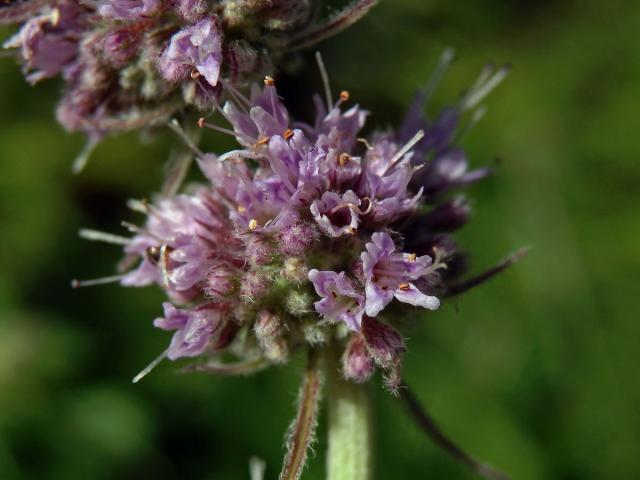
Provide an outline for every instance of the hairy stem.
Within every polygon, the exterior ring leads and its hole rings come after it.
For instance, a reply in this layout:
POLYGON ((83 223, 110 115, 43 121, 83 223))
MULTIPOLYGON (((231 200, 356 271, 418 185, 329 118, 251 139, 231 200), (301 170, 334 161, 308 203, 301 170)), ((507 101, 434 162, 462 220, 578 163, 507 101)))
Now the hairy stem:
POLYGON ((322 377, 318 352, 313 348, 309 352, 309 359, 298 401, 298 412, 288 431, 286 443, 287 450, 279 480, 298 480, 300 477, 306 463, 307 453, 315 438, 315 434, 322 386, 322 377))
POLYGON ((337 352, 330 352, 327 356, 327 372, 329 386, 328 395, 328 443, 327 466, 327 480, 369 480, 371 475, 370 463, 371 459, 371 434, 369 418, 369 402, 367 389, 365 384, 358 384, 344 380, 339 370, 337 352))

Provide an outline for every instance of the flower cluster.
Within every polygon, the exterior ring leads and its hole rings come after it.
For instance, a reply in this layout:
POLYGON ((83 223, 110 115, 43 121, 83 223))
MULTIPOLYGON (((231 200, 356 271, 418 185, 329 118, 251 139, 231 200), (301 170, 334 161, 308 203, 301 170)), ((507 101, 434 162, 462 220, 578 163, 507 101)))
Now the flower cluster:
POLYGON ((35 83, 48 77, 61 76, 65 84, 65 91, 57 111, 58 120, 69 130, 87 132, 94 143, 106 132, 135 129, 164 122, 186 105, 201 108, 210 108, 224 85, 237 83, 272 70, 284 55, 329 36, 361 17, 376 0, 359 0, 341 12, 321 21, 317 14, 323 2, 316 0, 18 0, 2 2, 0 6, 0 24, 22 24, 18 32, 3 45, 18 50, 29 83, 35 83))
MULTIPOLYGON (((119 279, 126 286, 160 285, 172 301, 164 304, 164 315, 155 321, 156 327, 176 331, 165 355, 170 359, 205 355, 211 357, 228 350, 245 359, 260 358, 273 363, 284 363, 292 351, 303 345, 341 344, 344 352, 342 370, 345 378, 358 382, 366 381, 378 366, 383 372, 387 386, 393 390, 399 386, 401 358, 405 348, 403 337, 392 324, 412 306, 435 310, 440 306, 439 296, 455 293, 464 262, 450 233, 466 223, 470 209, 463 196, 450 197, 447 192, 487 176, 489 169, 468 171, 466 156, 454 144, 461 114, 470 107, 469 98, 488 90, 505 71, 485 76, 454 106, 429 123, 422 115, 424 95, 420 96, 399 131, 376 132, 366 139, 359 137, 368 113, 356 105, 346 108, 350 95, 344 90, 336 103, 315 98, 317 113, 313 124, 294 122, 276 91, 273 78, 267 77, 263 88, 254 85, 249 98, 236 96, 220 110, 241 148, 221 155, 198 153, 198 163, 209 184, 153 204, 137 203, 135 207, 149 216, 144 227, 131 227, 136 233, 124 248, 133 267, 119 279)), ((224 130, 201 119, 199 126, 224 130)))

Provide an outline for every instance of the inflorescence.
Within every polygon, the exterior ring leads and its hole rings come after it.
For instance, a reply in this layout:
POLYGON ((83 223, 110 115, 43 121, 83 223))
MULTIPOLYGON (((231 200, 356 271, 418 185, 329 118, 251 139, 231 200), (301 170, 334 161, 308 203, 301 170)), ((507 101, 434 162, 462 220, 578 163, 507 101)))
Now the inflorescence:
POLYGON ((84 132, 89 135, 89 149, 107 132, 134 130, 163 123, 186 108, 203 110, 211 107, 225 84, 239 84, 261 77, 297 51, 336 33, 359 19, 375 4, 377 0, 357 0, 343 10, 327 18, 321 0, 7 0, 0 2, 0 24, 21 24, 19 31, 3 45, 16 50, 24 67, 27 80, 32 84, 47 78, 60 76, 66 85, 57 109, 57 119, 67 130, 84 132))
POLYGON ((469 218, 470 208, 463 194, 449 194, 492 173, 488 167, 469 171, 466 155, 455 143, 479 116, 476 106, 504 76, 507 70, 488 67, 460 100, 429 122, 423 114, 425 103, 453 55, 446 51, 431 83, 420 93, 400 128, 360 137, 368 112, 350 103, 350 93, 341 91, 338 100, 315 98, 316 115, 313 123, 293 122, 270 77, 265 77, 264 86, 253 85, 249 99, 237 92, 218 110, 231 128, 225 128, 200 119, 197 125, 233 134, 241 148, 219 155, 196 151, 197 162, 208 183, 154 203, 135 201, 130 206, 148 216, 144 227, 127 224, 134 234, 130 239, 85 230, 84 237, 122 243, 131 269, 114 279, 126 286, 160 285, 170 297, 154 326, 175 332, 167 350, 153 364, 163 358, 206 357, 208 362, 195 365, 196 370, 217 370, 228 353, 249 365, 283 364, 301 346, 342 348, 342 375, 350 381, 365 382, 378 367, 384 374, 385 385, 393 392, 401 385, 400 366, 406 343, 396 327, 412 307, 437 310, 441 298, 464 291, 507 267, 516 257, 471 280, 459 280, 465 269, 464 256, 451 235, 469 218))

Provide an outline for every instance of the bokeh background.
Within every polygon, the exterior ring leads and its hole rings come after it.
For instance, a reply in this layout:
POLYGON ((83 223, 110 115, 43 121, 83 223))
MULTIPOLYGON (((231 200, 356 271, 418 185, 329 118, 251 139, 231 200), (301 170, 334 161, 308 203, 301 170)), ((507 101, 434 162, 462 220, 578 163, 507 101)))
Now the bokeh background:
MULTIPOLYGON (((405 376, 444 429, 467 450, 512 474, 514 479, 637 479, 640 466, 639 298, 640 236, 640 47, 640 3, 631 1, 385 0, 363 22, 321 46, 335 89, 350 89, 353 98, 374 112, 370 122, 382 127, 398 122, 415 89, 427 79, 441 50, 452 45, 459 56, 437 93, 433 110, 456 99, 488 60, 514 64, 510 77, 487 101, 488 115, 464 141, 474 165, 497 164, 497 175, 470 190, 476 215, 460 235, 461 243, 474 253, 474 269, 484 269, 523 244, 533 247, 528 258, 502 276, 433 313, 422 314, 410 332, 405 376)), ((68 280, 109 275, 120 254, 115 248, 78 239, 81 226, 119 232, 121 219, 138 220, 123 206, 126 198, 147 196, 159 186, 166 152, 176 141, 168 131, 146 144, 133 134, 112 138, 99 147, 85 173, 72 177, 69 165, 84 140, 64 133, 52 118, 59 87, 54 80, 30 89, 11 58, 0 59, 0 435, 0 478, 127 479, 248 479, 248 460, 253 454, 267 461, 267 478, 276 478, 281 462, 283 433, 292 416, 301 364, 273 369, 245 379, 179 375, 167 361, 137 386, 129 380, 167 345, 169 335, 151 327, 163 298, 157 289, 124 289, 114 285, 74 291, 68 280)), ((375 382, 370 390, 376 410, 375 479, 472 479, 474 475, 441 452, 412 425, 397 402, 375 382)), ((320 87, 315 66, 310 62, 292 89, 306 94, 320 87)), ((323 479, 324 447, 322 431, 305 479, 323 479)), ((229 146, 229 141, 211 132, 205 142, 216 152, 229 146)))

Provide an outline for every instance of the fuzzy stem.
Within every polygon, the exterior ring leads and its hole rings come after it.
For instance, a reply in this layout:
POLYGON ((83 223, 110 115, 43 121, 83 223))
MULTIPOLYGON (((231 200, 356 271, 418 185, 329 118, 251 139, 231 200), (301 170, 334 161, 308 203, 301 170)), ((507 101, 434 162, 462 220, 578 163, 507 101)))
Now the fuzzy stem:
POLYGON ((341 375, 338 365, 338 356, 336 352, 331 352, 327 357, 327 375, 329 387, 327 399, 328 403, 328 442, 327 465, 327 480, 369 480, 371 476, 371 433, 368 392, 365 384, 358 384, 344 380, 341 375))

